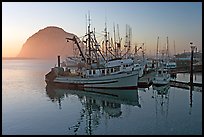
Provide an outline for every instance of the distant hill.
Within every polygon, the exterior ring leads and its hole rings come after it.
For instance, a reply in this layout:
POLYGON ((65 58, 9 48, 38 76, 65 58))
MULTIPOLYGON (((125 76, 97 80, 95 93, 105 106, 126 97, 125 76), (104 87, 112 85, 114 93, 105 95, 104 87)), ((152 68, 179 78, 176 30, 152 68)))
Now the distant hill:
POLYGON ((29 37, 23 45, 21 50, 17 57, 18 58, 36 58, 40 59, 53 58, 57 58, 57 55, 61 55, 62 57, 67 56, 72 56, 73 54, 73 48, 74 42, 72 41, 67 42, 66 39, 67 38, 73 38, 74 34, 66 32, 61 28, 53 26, 50 26, 40 30, 36 33, 29 37))

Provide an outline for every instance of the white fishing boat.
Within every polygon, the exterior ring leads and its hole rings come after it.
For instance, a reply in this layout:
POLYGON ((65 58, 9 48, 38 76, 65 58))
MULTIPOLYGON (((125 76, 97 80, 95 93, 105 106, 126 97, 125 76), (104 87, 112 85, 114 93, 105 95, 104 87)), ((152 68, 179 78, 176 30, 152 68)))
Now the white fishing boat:
POLYGON ((100 46, 97 41, 94 32, 90 30, 90 22, 88 28, 88 33, 84 36, 88 37, 84 40, 81 41, 85 43, 84 49, 88 49, 85 51, 83 51, 79 44, 79 40, 75 37, 66 39, 74 41, 77 46, 79 53, 81 59, 77 61, 75 71, 65 64, 64 66, 60 66, 60 56, 58 56, 58 66, 52 68, 50 72, 45 76, 45 81, 50 84, 58 86, 64 86, 69 88, 80 89, 88 88, 109 89, 136 89, 138 82, 138 70, 134 70, 134 64, 133 59, 129 59, 115 58, 111 60, 108 59, 101 53, 100 46))
POLYGON ((154 76, 152 83, 153 81, 153 85, 158 86, 160 86, 168 84, 170 81, 170 74, 169 74, 167 69, 166 69, 160 68, 162 69, 158 69, 156 73, 155 78, 154 76))
MULTIPOLYGON (((162 54, 161 61, 158 60, 158 40, 157 42, 157 55, 156 60, 157 58, 156 63, 156 74, 153 79, 153 81, 152 79, 153 85, 158 86, 162 86, 168 84, 170 81, 170 75, 168 69, 165 68, 164 64, 166 64, 166 61, 164 61, 164 53, 166 53, 166 51, 164 50, 162 50, 162 54)), ((167 44, 168 42, 168 37, 167 39, 167 44)), ((158 38, 159 40, 159 37, 158 38)), ((167 45, 168 47, 168 44, 167 45)))
POLYGON ((144 74, 144 69, 146 68, 139 63, 134 63, 134 69, 137 70, 138 70, 139 74, 139 78, 141 78, 144 74))
POLYGON ((77 88, 81 89, 88 88, 111 89, 135 89, 137 88, 138 78, 138 71, 134 70, 133 69, 133 60, 129 59, 118 59, 120 60, 115 60, 109 61, 106 63, 104 67, 99 68, 87 69, 83 71, 79 72, 77 72, 65 71, 63 67, 54 67, 46 76, 46 82, 49 83, 55 84, 57 86, 66 86, 70 88, 77 88))

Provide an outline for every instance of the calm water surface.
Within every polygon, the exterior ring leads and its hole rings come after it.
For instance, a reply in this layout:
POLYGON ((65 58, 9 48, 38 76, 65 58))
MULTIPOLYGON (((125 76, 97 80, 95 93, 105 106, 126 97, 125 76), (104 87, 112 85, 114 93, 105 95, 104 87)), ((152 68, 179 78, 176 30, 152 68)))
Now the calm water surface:
MULTIPOLYGON (((57 61, 39 60, 2 60, 2 67, 2 134, 7 135, 13 134, 16 135, 20 134, 37 135, 50 134, 81 135, 99 134, 103 135, 122 134, 129 135, 133 134, 140 135, 202 135, 202 92, 193 89, 192 96, 190 96, 190 90, 172 87, 164 87, 164 89, 159 89, 151 86, 145 89, 120 91, 116 90, 112 90, 94 91, 82 91, 62 89, 58 89, 45 85, 44 76, 57 61)), ((189 81, 189 74, 178 74, 177 79, 183 81, 189 81)), ((202 73, 194 75, 194 81, 202 84, 202 73)))

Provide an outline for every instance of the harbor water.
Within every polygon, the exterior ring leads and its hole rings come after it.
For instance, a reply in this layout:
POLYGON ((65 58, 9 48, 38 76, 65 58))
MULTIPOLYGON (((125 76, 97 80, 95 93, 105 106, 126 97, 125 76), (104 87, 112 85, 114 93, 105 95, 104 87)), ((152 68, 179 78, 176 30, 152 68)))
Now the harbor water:
MULTIPOLYGON (((45 79, 45 74, 56 64, 57 60, 2 60, 2 134, 5 135, 202 135, 202 90, 193 89, 192 94, 190 94, 190 90, 174 87, 166 86, 161 89, 151 86, 148 88, 140 88, 137 90, 95 90, 87 89, 87 91, 74 90, 54 88, 51 86, 47 86, 45 79)), ((177 74, 177 81, 189 81, 190 75, 186 73, 177 74)), ((195 83, 202 83, 202 73, 196 73, 193 77, 195 83)))

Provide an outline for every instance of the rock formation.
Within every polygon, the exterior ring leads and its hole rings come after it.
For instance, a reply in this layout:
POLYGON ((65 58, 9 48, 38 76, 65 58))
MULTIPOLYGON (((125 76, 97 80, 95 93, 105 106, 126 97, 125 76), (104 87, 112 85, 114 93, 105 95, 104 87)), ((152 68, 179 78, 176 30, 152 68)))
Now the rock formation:
POLYGON ((67 42, 66 38, 73 38, 74 34, 69 33, 64 31, 62 28, 51 26, 50 26, 40 30, 27 39, 28 40, 24 43, 22 48, 20 52, 17 57, 20 58, 37 58, 44 59, 53 58, 57 58, 57 55, 59 55, 63 57, 66 56, 73 56, 74 50, 73 52, 74 43, 73 41, 69 41, 67 42))

